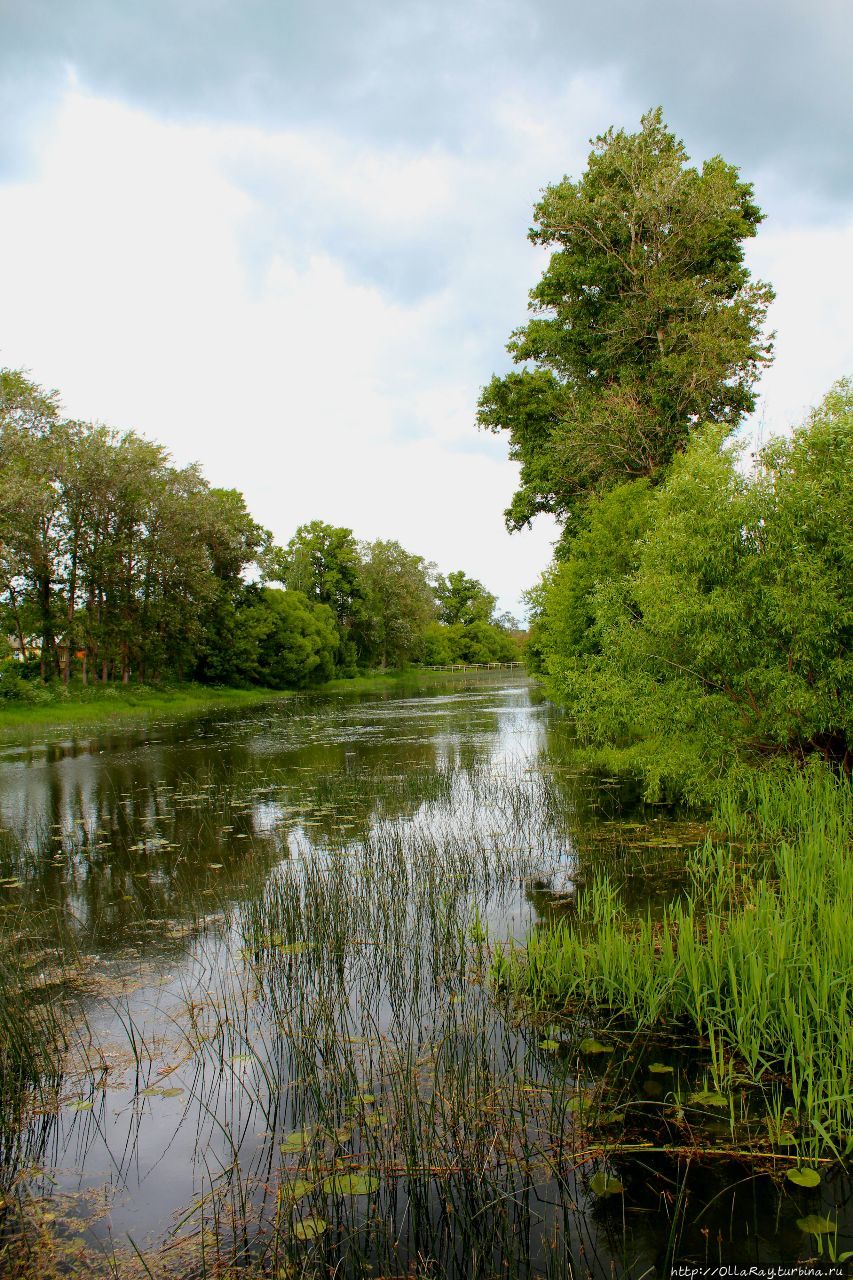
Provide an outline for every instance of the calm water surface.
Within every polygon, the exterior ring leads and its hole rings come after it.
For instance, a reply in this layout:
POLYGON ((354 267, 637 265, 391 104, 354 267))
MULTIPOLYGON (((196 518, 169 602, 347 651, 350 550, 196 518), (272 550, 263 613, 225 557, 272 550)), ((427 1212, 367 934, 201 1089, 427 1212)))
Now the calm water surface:
POLYGON ((699 836, 689 825, 638 806, 636 795, 611 780, 574 777, 565 762, 565 723, 525 679, 492 677, 383 695, 308 696, 255 708, 101 733, 77 731, 29 745, 0 745, 0 828, 6 944, 25 948, 33 985, 66 1002, 78 1030, 59 1092, 9 1151, 5 1183, 45 1213, 70 1259, 112 1256, 121 1273, 134 1274, 133 1240, 159 1275, 196 1275, 235 1259, 281 1275, 664 1275, 674 1259, 763 1265, 812 1257, 819 1238, 797 1225, 810 1213, 849 1223, 849 1182, 829 1179, 819 1191, 791 1190, 709 1150, 732 1137, 724 1124, 693 1135, 694 1154, 671 1120, 678 1082, 701 1079, 702 1064, 688 1045, 643 1046, 610 1027, 607 1054, 579 1054, 578 1044, 600 1029, 566 1020, 521 1019, 496 1001, 487 982, 489 951, 569 906, 575 886, 600 860, 623 867, 629 900, 655 903, 677 884, 680 846, 699 836), (634 1108, 633 1151, 592 1149, 580 1119, 606 1087, 634 1108), (620 1194, 598 1196, 591 1181, 598 1172, 621 1181, 620 1194), (673 1071, 663 1084, 645 1068, 662 1055, 673 1071), (60 965, 58 920, 72 967, 60 965))

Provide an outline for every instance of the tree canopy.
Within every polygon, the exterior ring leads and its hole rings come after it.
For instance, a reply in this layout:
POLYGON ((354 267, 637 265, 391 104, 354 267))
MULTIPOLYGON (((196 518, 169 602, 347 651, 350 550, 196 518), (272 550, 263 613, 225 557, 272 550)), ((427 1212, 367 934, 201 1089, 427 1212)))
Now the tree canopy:
POLYGON ((489 430, 509 432, 511 456, 521 463, 520 486, 506 514, 508 527, 518 529, 544 511, 570 522, 587 495, 634 478, 660 479, 698 422, 717 422, 732 427, 755 406, 754 385, 772 350, 763 328, 772 289, 752 280, 744 263, 744 241, 754 236, 763 216, 737 170, 716 155, 698 169, 690 165, 683 145, 665 126, 659 109, 644 115, 639 133, 612 130, 595 139, 585 174, 547 187, 535 208, 530 240, 554 249, 544 274, 530 294, 531 320, 513 333, 507 347, 521 371, 494 378, 481 392, 478 423, 489 430))

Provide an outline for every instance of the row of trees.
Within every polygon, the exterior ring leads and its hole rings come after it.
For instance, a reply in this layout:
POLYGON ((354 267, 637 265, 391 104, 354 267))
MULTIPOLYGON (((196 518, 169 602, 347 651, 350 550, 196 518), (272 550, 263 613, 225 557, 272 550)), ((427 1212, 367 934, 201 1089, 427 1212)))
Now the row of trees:
MULTIPOLYGON (((284 549, 250 515, 240 492, 210 487, 197 466, 176 468, 163 448, 138 436, 63 418, 56 393, 44 391, 19 371, 0 370, 0 634, 2 643, 37 662, 41 678, 100 682, 194 678, 211 682, 297 687, 372 666, 398 666, 413 661, 489 660, 517 655, 507 619, 494 618, 495 597, 462 572, 437 576, 434 566, 390 540, 359 544, 351 531, 317 522, 301 527, 284 549)), ((16 670, 7 665, 5 689, 14 687, 16 670)))
POLYGON ((696 169, 655 110, 635 134, 612 130, 596 140, 583 177, 549 187, 536 207, 532 241, 554 247, 549 265, 531 295, 532 319, 513 334, 508 348, 522 368, 490 382, 480 399, 480 425, 509 435, 512 456, 520 463, 520 485, 506 518, 517 529, 541 512, 552 512, 563 526, 553 563, 531 595, 534 618, 529 653, 554 699, 568 707, 583 742, 637 766, 653 791, 703 792, 736 761, 815 752, 849 766, 853 555, 853 396, 850 381, 839 383, 791 440, 771 443, 749 466, 731 439, 746 413, 754 409, 756 379, 772 355, 764 325, 773 290, 749 277, 743 247, 763 219, 748 184, 718 156, 696 169))

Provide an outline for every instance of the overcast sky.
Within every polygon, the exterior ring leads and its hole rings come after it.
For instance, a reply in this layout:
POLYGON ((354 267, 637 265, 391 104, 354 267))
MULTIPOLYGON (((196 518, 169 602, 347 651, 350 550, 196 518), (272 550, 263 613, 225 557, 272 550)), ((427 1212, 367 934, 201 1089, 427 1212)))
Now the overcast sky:
POLYGON ((658 104, 697 162, 719 152, 753 182, 767 220, 749 251, 753 270, 776 286, 777 352, 752 429, 764 435, 788 428, 841 374, 853 372, 853 3, 838 0, 325 0, 0 0, 0 364, 28 368, 37 381, 60 390, 69 414, 136 430, 167 445, 179 464, 198 459, 211 483, 241 488, 254 515, 284 542, 301 522, 316 518, 350 526, 360 538, 395 538, 447 570, 460 567, 482 579, 510 609, 548 561, 553 528, 542 519, 531 533, 506 534, 502 514, 516 484, 504 441, 476 432, 474 410, 480 385, 509 366, 503 344, 526 313, 526 296, 544 261, 526 239, 532 205, 542 185, 583 171, 590 137, 613 125, 636 128, 643 110, 658 104))

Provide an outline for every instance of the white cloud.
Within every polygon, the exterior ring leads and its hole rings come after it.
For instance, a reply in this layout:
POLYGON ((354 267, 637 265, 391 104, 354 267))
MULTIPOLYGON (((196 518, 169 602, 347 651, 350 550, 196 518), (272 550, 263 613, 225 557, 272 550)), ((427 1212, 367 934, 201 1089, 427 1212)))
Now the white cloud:
MULTIPOLYGON (((0 190, 0 361, 31 368, 38 381, 60 388, 68 413, 138 430, 167 444, 179 462, 199 459, 212 483, 240 487, 255 515, 284 540, 302 520, 321 518, 349 525, 362 537, 394 537, 446 568, 461 566, 483 578, 512 606, 548 558, 549 531, 510 541, 501 524, 514 482, 513 467, 487 454, 459 452, 459 444, 478 446, 472 422, 478 372, 452 342, 454 297, 445 291, 408 306, 355 279, 331 252, 309 254, 283 230, 259 285, 246 274, 244 233, 253 212, 251 200, 228 176, 236 139, 233 131, 165 125, 121 106, 71 92, 34 181, 0 190), (445 353, 449 372, 435 377, 445 353)), ((243 142, 270 156, 298 153, 300 162, 344 209, 358 185, 353 166, 340 168, 340 143, 313 151, 252 131, 243 142)), ((378 219, 399 217, 428 203, 410 192, 389 198, 392 161, 377 154, 366 168, 375 181, 359 191, 363 207, 372 191, 378 219)), ((421 165, 414 159, 404 172, 433 191, 433 212, 447 195, 435 196, 441 164, 435 157, 421 165)))
MULTIPOLYGON (((344 131, 246 128, 171 124, 71 87, 29 180, 0 188, 0 362, 30 368, 38 381, 60 389, 69 413, 140 431, 166 444, 181 463, 198 458, 212 483, 241 488, 254 514, 284 541, 301 522, 317 517, 350 526, 362 537, 394 537, 445 569, 461 567, 481 578, 512 608, 548 560, 553 525, 544 521, 532 534, 506 535, 502 516, 516 481, 501 444, 474 431, 477 388, 506 363, 502 343, 525 314, 526 291, 540 269, 541 255, 524 241, 532 204, 541 185, 584 166, 588 136, 622 114, 613 77, 577 77, 553 101, 507 93, 484 136, 463 153, 349 142, 344 131), (395 287, 383 273, 394 254, 418 287, 395 287)), ((764 417, 771 428, 794 422, 851 363, 853 227, 818 230, 796 226, 761 232, 750 253, 755 272, 777 284, 778 363, 765 379, 764 417)))

